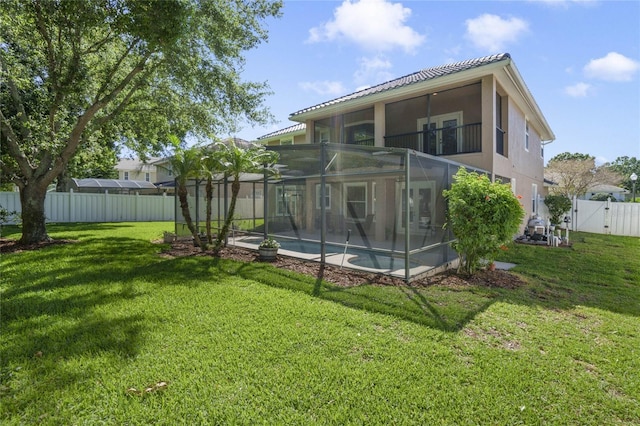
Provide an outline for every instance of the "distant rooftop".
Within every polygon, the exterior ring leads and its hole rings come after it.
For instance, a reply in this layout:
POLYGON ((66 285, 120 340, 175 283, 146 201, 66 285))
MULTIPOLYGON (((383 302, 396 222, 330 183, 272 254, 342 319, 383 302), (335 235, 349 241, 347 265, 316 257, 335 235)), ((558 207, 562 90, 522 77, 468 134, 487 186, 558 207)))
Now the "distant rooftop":
POLYGON ((103 189, 156 189, 155 185, 146 181, 123 180, 113 179, 98 179, 92 178, 78 179, 72 178, 73 181, 78 189, 100 188, 103 189))

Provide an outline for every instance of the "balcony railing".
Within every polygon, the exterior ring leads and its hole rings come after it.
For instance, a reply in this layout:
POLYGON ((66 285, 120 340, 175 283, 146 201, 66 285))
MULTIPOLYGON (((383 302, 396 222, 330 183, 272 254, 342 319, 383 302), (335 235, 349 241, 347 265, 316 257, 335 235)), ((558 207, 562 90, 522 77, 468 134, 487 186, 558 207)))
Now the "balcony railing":
POLYGON ((348 144, 351 144, 363 146, 374 146, 375 142, 375 139, 373 138, 369 138, 371 139, 363 139, 359 140, 349 141, 345 142, 348 144))
POLYGON ((433 155, 449 155, 478 152, 482 152, 481 127, 481 123, 474 123, 455 127, 448 127, 426 131, 422 131, 389 136, 385 136, 385 146, 388 147, 411 149, 433 155))

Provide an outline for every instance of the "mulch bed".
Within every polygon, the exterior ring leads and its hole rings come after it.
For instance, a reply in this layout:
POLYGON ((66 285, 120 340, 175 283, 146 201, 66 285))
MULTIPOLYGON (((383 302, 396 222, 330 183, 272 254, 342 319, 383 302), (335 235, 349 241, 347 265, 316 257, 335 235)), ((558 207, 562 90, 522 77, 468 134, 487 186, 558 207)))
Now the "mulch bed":
MULTIPOLYGON (((404 280, 386 275, 373 273, 328 265, 323 266, 319 263, 286 256, 278 255, 275 261, 269 263, 276 267, 289 270, 317 278, 321 277, 326 281, 344 287, 366 284, 398 286, 407 286, 404 280)), ((437 286, 460 287, 481 285, 511 289, 522 286, 524 282, 517 276, 506 271, 496 270, 492 271, 482 270, 469 277, 450 271, 436 275, 412 281, 409 286, 414 287, 437 286)), ((194 247, 192 241, 179 240, 172 243, 170 248, 163 251, 161 255, 167 257, 196 256, 214 256, 210 251, 203 252, 200 248, 194 247)), ((261 262, 260 257, 257 251, 238 247, 229 246, 221 250, 219 257, 244 262, 261 262)))
MULTIPOLYGON (((402 279, 385 275, 327 265, 322 266, 320 263, 278 255, 275 261, 270 262, 274 267, 290 270, 327 281, 337 285, 346 287, 366 284, 394 286, 408 286, 402 279)), ((497 270, 493 271, 482 270, 469 277, 451 271, 413 281, 408 285, 412 287, 423 287, 436 285, 457 288, 480 285, 485 286, 512 289, 522 286, 524 282, 517 276, 506 271, 497 270)), ((199 248, 194 246, 191 240, 179 240, 173 242, 170 247, 162 251, 161 256, 170 258, 188 256, 214 256, 211 251, 203 251, 199 248)), ((0 253, 12 253, 39 249, 47 246, 74 243, 74 240, 52 240, 34 244, 22 245, 16 240, 0 238, 0 253)), ((257 251, 238 247, 229 246, 220 250, 219 257, 244 262, 261 262, 257 251)))

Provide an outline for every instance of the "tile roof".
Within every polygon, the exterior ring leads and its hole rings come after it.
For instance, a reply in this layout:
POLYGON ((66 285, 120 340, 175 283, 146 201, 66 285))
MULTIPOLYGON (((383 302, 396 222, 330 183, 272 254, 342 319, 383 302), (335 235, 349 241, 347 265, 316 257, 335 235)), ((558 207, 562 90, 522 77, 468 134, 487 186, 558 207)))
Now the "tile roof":
POLYGON ((299 123, 294 125, 293 125, 273 132, 259 137, 256 139, 260 140, 277 136, 293 133, 300 131, 304 131, 306 128, 306 123, 299 123))
POLYGON ((290 119, 297 115, 325 107, 352 100, 413 84, 430 80, 490 64, 511 58, 508 52, 494 55, 438 66, 424 69, 420 71, 350 94, 310 107, 300 110, 291 114, 290 119))

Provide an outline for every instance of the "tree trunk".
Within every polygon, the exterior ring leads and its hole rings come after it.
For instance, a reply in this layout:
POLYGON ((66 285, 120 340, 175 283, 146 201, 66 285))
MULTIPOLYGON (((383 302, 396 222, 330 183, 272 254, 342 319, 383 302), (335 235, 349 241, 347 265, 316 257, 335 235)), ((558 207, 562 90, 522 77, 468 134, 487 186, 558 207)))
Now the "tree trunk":
POLYGON ((192 234, 195 242, 204 252, 205 246, 200 239, 190 214, 188 203, 188 193, 186 187, 182 184, 178 184, 178 196, 180 203, 182 214, 186 222, 188 228, 192 234))
POLYGON ((56 192, 69 192, 69 191, 71 180, 68 175, 68 172, 65 166, 65 169, 58 175, 56 183, 56 192))
POLYGON ((212 178, 208 177, 206 185, 206 228, 207 240, 210 245, 212 243, 211 224, 212 209, 213 187, 212 178))
POLYGON ((46 220, 44 207, 47 190, 47 185, 41 181, 33 180, 29 180, 26 185, 20 188, 20 196, 22 212, 21 214, 22 226, 22 236, 20 240, 20 244, 31 244, 51 240, 46 231, 46 220))
POLYGON ((240 188, 240 182, 238 177, 236 177, 232 183, 232 194, 229 207, 228 213, 222 228, 220 232, 215 241, 213 251, 214 255, 218 255, 220 251, 225 245, 225 240, 232 222, 235 211, 236 203, 240 188))

